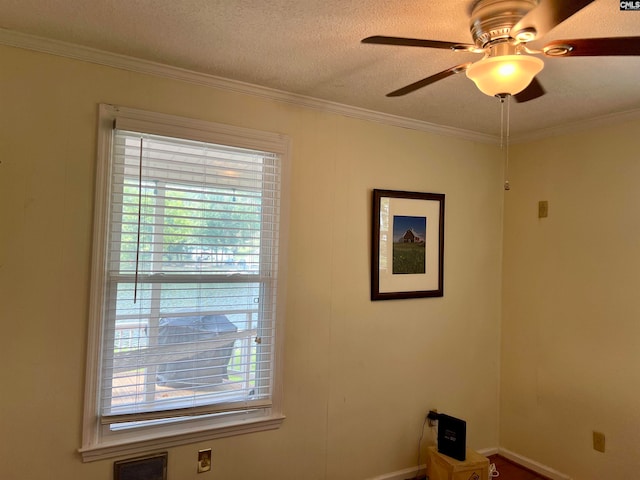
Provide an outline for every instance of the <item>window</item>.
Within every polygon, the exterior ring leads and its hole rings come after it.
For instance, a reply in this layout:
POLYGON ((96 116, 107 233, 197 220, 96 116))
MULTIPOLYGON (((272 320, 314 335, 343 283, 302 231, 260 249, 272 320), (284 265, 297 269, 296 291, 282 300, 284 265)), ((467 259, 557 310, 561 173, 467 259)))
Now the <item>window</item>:
POLYGON ((87 460, 201 439, 278 427, 282 420, 279 364, 281 347, 281 259, 282 163, 289 144, 284 136, 104 105, 100 111, 89 351, 82 457, 87 460))

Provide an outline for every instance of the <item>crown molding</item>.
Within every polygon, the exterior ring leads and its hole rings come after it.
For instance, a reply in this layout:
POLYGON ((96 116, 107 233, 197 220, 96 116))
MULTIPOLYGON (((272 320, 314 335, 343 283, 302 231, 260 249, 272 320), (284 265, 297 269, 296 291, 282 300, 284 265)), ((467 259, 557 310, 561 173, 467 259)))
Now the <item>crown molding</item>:
MULTIPOLYGON (((283 102, 321 111, 373 122, 440 135, 449 136, 480 143, 499 144, 499 136, 445 126, 370 110, 238 81, 137 58, 27 34, 11 30, 0 28, 0 44, 68 58, 139 73, 157 76, 199 85, 283 102)), ((548 137, 557 136, 619 123, 640 119, 640 108, 625 111, 542 129, 533 129, 528 132, 510 137, 510 143, 524 143, 548 137)))
POLYGON ((416 120, 315 98, 206 74, 168 65, 60 41, 0 28, 0 44, 30 50, 139 73, 152 75, 228 91, 255 96, 292 104, 321 111, 398 127, 455 137, 475 142, 496 144, 498 140, 496 136, 416 120))

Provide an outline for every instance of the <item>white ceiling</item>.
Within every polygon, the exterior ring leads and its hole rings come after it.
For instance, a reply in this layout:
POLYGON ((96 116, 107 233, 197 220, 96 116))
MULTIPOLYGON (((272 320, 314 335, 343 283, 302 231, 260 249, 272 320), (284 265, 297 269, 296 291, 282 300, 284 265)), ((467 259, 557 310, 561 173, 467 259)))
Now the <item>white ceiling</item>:
MULTIPOLYGON (((361 39, 373 34, 472 43, 468 20, 472 0, 164 0, 0 0, 0 28, 138 58, 305 96, 482 134, 498 135, 500 127, 500 107, 497 99, 481 94, 463 72, 403 97, 387 98, 386 93, 461 63, 479 60, 480 55, 432 49, 360 44, 361 39)), ((589 57, 555 58, 542 57, 546 67, 537 77, 548 92, 545 96, 528 102, 511 104, 511 133, 515 135, 640 109, 640 57, 589 57)), ((612 36, 640 36, 640 12, 619 11, 619 0, 596 0, 530 46, 541 47, 550 40, 612 36)))

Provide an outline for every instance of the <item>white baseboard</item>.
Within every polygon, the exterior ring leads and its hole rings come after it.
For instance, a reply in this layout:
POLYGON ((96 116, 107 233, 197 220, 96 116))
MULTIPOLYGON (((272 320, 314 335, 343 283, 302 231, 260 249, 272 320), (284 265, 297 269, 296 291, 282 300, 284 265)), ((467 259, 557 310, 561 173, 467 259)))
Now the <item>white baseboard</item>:
MULTIPOLYGON (((484 448, 476 451, 484 456, 488 456, 498 454, 507 459, 553 480, 572 480, 570 477, 547 466, 511 451, 500 447, 484 448)), ((367 480, 404 480, 413 478, 417 476, 425 474, 426 469, 426 465, 421 465, 418 467, 413 467, 386 474, 379 476, 373 477, 367 480)))
POLYGON ((497 453, 502 456, 535 472, 554 480, 572 480, 572 478, 554 469, 516 453, 503 448, 499 448, 497 453))
POLYGON ((422 465, 418 467, 413 467, 386 474, 379 476, 373 477, 367 480, 405 480, 415 478, 421 475, 426 475, 426 465, 422 465))
POLYGON ((488 448, 477 450, 477 453, 487 457, 491 455, 494 455, 499 453, 499 447, 490 447, 492 448, 488 448))

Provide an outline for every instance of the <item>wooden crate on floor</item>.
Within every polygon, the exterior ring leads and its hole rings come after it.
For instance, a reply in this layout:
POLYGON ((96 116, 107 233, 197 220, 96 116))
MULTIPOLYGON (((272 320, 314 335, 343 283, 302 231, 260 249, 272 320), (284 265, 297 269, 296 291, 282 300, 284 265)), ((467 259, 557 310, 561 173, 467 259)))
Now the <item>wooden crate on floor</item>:
POLYGON ((436 447, 429 447, 428 451, 427 466, 428 476, 429 480, 489 480, 489 460, 485 457, 470 449, 466 449, 466 460, 462 461, 451 458, 438 452, 436 447))

